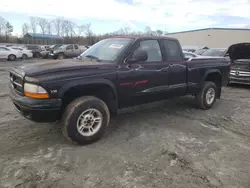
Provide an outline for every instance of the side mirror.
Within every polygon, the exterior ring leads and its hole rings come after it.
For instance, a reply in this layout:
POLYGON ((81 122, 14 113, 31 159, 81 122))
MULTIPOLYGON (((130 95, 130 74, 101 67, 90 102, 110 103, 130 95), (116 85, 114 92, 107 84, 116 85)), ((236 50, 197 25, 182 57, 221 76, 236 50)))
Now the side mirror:
POLYGON ((136 50, 130 59, 127 60, 128 63, 132 63, 136 62, 145 61, 148 59, 148 55, 146 51, 142 50, 136 50))

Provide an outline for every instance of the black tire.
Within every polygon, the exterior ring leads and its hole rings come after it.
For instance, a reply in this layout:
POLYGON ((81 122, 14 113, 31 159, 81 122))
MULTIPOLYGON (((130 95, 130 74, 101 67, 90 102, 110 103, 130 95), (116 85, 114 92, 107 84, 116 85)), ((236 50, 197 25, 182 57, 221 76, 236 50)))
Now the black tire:
POLYGON ((57 57, 57 59, 60 59, 61 60, 65 58, 65 55, 63 53, 59 53, 57 57))
POLYGON ((218 92, 216 84, 212 82, 204 82, 203 86, 201 90, 197 95, 196 93, 196 99, 198 107, 205 110, 208 109, 210 109, 216 101, 217 93, 218 92), (209 91, 212 92, 210 91, 214 90, 214 96, 213 100, 211 99, 212 102, 208 102, 208 98, 207 100, 206 96, 209 91))
POLYGON ((28 59, 28 58, 27 54, 23 54, 22 57, 22 59, 28 59))
POLYGON ((35 52, 34 56, 36 57, 34 58, 41 58, 41 54, 39 52, 35 52))
POLYGON ((62 117, 63 129, 63 133, 66 138, 71 141, 80 145, 84 145, 92 143, 98 140, 102 137, 105 132, 106 129, 109 124, 110 118, 110 113, 108 108, 106 104, 101 100, 95 97, 91 96, 85 96, 78 98, 69 104, 66 108, 62 117), (89 109, 94 109, 98 110, 101 114, 102 115, 102 119, 100 127, 96 133, 90 136, 85 136, 81 134, 78 130, 77 125, 78 120, 82 113, 89 109))
POLYGON ((16 56, 13 54, 11 54, 8 56, 8 60, 13 61, 17 60, 16 59, 16 56))

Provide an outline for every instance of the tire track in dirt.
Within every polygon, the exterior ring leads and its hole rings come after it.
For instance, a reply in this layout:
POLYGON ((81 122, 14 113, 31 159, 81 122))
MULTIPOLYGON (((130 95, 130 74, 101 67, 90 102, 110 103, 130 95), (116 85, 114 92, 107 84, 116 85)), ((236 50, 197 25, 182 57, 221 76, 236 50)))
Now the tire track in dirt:
POLYGON ((79 163, 79 156, 69 156, 67 151, 67 147, 64 148, 57 146, 53 147, 50 147, 46 149, 39 148, 37 152, 30 155, 25 156, 18 158, 13 159, 15 160, 6 160, 4 164, 3 175, 0 180, 2 188, 25 187, 32 185, 34 187, 38 186, 49 187, 58 187, 54 184, 63 179, 68 173, 73 171, 78 167, 79 163))

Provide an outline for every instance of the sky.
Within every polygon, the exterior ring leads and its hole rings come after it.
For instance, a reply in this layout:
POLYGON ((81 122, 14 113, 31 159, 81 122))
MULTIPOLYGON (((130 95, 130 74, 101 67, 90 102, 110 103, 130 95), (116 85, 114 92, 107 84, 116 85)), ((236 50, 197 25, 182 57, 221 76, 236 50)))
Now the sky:
POLYGON ((25 22, 29 23, 29 16, 36 16, 51 19, 60 16, 64 17, 73 21, 79 25, 90 22, 92 31, 97 34, 101 33, 112 32, 124 27, 128 27, 132 30, 136 31, 138 30, 143 31, 147 25, 153 30, 158 29, 169 32, 174 32, 212 27, 235 28, 250 28, 250 0, 72 0, 68 1, 56 0, 44 0, 40 1, 32 0, 1 0, 0 15, 11 23, 14 27, 14 34, 21 34, 21 28, 23 23, 25 22))

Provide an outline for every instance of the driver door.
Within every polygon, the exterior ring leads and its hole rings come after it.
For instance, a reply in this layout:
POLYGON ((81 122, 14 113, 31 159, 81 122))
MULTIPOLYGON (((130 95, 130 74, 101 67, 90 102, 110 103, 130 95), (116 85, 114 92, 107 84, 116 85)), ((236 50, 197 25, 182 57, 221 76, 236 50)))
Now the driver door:
POLYGON ((134 104, 139 104, 148 101, 156 99, 155 96, 161 93, 168 87, 168 65, 164 61, 162 50, 159 41, 155 39, 144 39, 142 40, 138 40, 131 49, 130 55, 127 59, 131 58, 136 50, 141 50, 146 51, 148 56, 146 61, 141 61, 130 63, 128 61, 123 64, 118 73, 119 81, 119 90, 122 103, 122 106, 127 106, 131 104, 131 102, 134 104))
POLYGON ((8 58, 9 50, 5 49, 7 48, 1 47, 0 48, 0 59, 7 59, 8 58))
POLYGON ((73 57, 74 55, 74 49, 73 45, 69 45, 66 47, 65 54, 67 57, 73 57))

